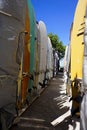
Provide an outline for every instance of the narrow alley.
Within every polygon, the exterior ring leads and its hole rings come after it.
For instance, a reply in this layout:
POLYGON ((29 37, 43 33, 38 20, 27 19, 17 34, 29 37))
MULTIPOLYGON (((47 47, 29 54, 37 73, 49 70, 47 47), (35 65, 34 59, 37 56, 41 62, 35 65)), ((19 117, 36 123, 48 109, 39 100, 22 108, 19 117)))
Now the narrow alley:
POLYGON ((50 80, 48 85, 41 94, 32 104, 21 116, 16 119, 18 121, 9 129, 12 130, 46 130, 80 130, 80 119, 77 117, 71 117, 70 110, 70 105, 69 98, 71 98, 66 95, 66 89, 64 87, 63 79, 63 75, 60 73, 57 77, 50 80))

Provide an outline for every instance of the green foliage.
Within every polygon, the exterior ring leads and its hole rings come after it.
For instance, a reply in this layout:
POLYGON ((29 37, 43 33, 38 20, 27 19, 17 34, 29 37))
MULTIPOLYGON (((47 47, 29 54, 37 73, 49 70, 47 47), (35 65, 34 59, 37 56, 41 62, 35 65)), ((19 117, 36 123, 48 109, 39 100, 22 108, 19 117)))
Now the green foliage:
POLYGON ((51 41, 53 48, 55 48, 57 51, 58 49, 58 51, 62 58, 64 56, 65 50, 65 46, 64 46, 62 41, 60 41, 59 37, 57 35, 50 33, 48 35, 51 41))

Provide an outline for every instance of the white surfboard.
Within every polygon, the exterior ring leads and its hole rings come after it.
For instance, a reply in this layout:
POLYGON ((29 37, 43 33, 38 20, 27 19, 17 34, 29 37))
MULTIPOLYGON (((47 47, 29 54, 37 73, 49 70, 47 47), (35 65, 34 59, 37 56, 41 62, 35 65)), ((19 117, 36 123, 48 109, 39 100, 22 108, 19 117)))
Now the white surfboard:
POLYGON ((53 64, 53 54, 52 56, 53 52, 52 50, 52 46, 49 36, 48 38, 47 51, 47 77, 49 80, 52 76, 53 64))
MULTIPOLYGON (((48 43, 47 34, 46 27, 44 23, 45 22, 39 21, 39 83, 43 84, 43 83, 45 76, 47 61, 46 59, 47 55, 47 41, 48 43)), ((41 87, 40 85, 39 87, 41 87)))

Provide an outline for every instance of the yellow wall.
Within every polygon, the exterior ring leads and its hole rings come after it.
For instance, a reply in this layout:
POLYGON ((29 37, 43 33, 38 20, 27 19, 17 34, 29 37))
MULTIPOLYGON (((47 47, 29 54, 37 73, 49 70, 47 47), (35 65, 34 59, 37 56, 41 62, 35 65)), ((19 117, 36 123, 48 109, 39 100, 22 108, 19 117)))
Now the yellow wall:
POLYGON ((73 80, 77 75, 77 78, 81 78, 82 80, 82 70, 83 54, 84 44, 82 44, 84 40, 83 38, 84 33, 81 35, 79 34, 85 31, 84 30, 85 24, 84 25, 85 20, 85 16, 84 18, 86 10, 87 0, 79 0, 77 5, 75 14, 74 18, 72 31, 71 38, 71 43, 70 41, 71 45, 71 80, 73 80), (78 35, 80 36, 77 36, 78 35))

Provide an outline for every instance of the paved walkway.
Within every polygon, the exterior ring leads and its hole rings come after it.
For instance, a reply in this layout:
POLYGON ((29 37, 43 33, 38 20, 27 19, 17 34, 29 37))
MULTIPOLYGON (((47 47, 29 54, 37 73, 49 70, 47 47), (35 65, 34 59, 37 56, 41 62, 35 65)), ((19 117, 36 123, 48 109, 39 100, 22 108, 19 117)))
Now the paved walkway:
POLYGON ((19 120, 20 121, 9 130, 80 130, 79 125, 80 125, 79 120, 79 118, 75 117, 72 118, 70 114, 70 108, 69 97, 65 94, 66 90, 65 90, 63 82, 63 78, 62 74, 60 74, 55 78, 54 78, 50 81, 48 86, 43 92, 40 96, 22 115, 18 118, 19 120))

